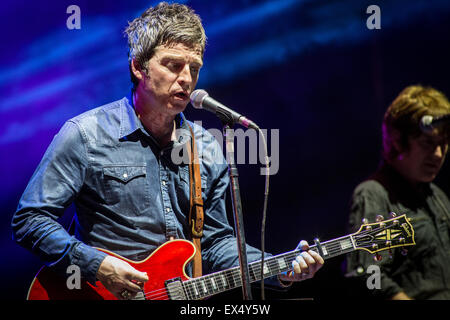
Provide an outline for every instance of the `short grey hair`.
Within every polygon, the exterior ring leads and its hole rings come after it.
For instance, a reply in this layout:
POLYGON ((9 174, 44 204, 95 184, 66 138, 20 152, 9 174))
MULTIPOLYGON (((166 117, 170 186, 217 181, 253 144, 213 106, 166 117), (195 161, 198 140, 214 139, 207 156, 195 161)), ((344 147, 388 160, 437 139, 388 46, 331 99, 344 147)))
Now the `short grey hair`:
POLYGON ((163 2, 154 7, 150 7, 139 17, 133 20, 125 30, 128 41, 129 50, 128 57, 131 79, 133 83, 133 90, 137 87, 139 81, 134 75, 131 68, 131 63, 133 59, 137 62, 137 67, 144 70, 147 70, 147 63, 153 55, 156 47, 163 45, 167 45, 181 43, 190 48, 200 48, 202 57, 205 51, 206 37, 204 29, 202 25, 201 19, 192 9, 185 5, 179 4, 170 4, 163 2))

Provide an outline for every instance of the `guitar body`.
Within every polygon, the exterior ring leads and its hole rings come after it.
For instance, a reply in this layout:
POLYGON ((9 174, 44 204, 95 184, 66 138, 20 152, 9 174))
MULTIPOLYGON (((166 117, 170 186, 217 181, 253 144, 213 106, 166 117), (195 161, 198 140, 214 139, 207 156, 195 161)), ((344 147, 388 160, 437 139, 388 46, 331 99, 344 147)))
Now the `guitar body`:
MULTIPOLYGON (((106 250, 98 249, 98 250, 123 260, 141 272, 147 272, 149 280, 144 285, 143 292, 147 293, 145 299, 152 300, 166 300, 170 299, 167 294, 165 286, 165 281, 175 278, 179 278, 184 281, 188 279, 184 269, 186 265, 193 257, 196 250, 193 244, 186 240, 177 239, 167 242, 159 247, 148 257, 144 260, 137 262, 125 258, 106 250)), ((70 275, 66 277, 55 274, 50 268, 44 267, 38 272, 30 287, 27 298, 29 300, 117 300, 117 298, 104 287, 99 280, 94 287, 86 281, 81 281, 81 289, 69 289, 66 283, 67 279, 70 275)))

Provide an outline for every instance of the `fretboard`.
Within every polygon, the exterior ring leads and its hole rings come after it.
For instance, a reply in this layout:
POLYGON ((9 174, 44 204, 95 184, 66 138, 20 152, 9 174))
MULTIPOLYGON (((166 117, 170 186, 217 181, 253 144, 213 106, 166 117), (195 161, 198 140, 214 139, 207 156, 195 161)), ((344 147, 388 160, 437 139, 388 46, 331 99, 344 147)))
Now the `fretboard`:
MULTIPOLYGON (((242 286, 241 272, 239 267, 234 267, 226 270, 191 279, 183 282, 183 288, 187 299, 192 300, 200 299, 242 286)), ((292 269, 292 262, 302 251, 297 249, 292 251, 278 255, 270 257, 264 259, 264 267, 261 273, 261 260, 253 262, 248 264, 250 282, 254 282, 274 276, 292 269)), ((351 234, 343 237, 320 243, 320 247, 322 252, 322 257, 326 259, 334 257, 354 251, 356 248, 351 234)), ((317 245, 311 245, 310 250, 321 253, 317 245)))

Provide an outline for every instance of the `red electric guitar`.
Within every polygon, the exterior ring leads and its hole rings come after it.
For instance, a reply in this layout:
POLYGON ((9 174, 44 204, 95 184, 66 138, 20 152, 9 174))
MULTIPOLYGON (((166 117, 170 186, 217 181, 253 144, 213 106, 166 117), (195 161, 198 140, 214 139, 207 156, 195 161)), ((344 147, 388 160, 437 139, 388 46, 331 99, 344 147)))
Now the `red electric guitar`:
MULTIPOLYGON (((188 278, 184 270, 187 263, 193 258, 196 249, 192 243, 186 240, 172 240, 160 246, 146 259, 138 262, 129 260, 106 250, 97 249, 125 261, 141 272, 146 272, 149 278, 141 292, 136 295, 135 299, 160 300, 199 300, 241 286, 241 276, 239 267, 232 268, 196 278, 188 278)), ((377 255, 381 251, 406 246, 415 245, 413 228, 409 220, 404 214, 384 221, 380 215, 376 223, 366 223, 355 233, 321 243, 317 239, 310 249, 320 253, 324 259, 330 258, 358 250, 364 250, 377 255)), ((98 281, 95 286, 82 281, 80 289, 70 289, 66 283, 68 279, 53 273, 48 267, 43 267, 34 278, 28 293, 27 300, 64 300, 68 299, 89 300, 116 300, 115 296, 111 293, 98 281)), ((265 259, 263 270, 263 279, 291 270, 291 263, 301 251, 297 249, 292 251, 265 259)), ((250 282, 261 281, 261 261, 249 263, 250 282)))

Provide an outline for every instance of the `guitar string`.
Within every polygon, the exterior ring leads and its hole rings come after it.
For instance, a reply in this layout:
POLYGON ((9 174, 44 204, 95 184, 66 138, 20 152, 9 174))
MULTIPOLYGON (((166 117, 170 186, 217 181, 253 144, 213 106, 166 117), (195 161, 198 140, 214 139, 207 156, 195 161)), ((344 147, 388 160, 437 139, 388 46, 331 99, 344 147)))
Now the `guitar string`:
MULTIPOLYGON (((220 273, 206 276, 199 279, 195 278, 184 282, 183 285, 188 293, 193 297, 205 297, 209 295, 214 294, 217 289, 220 291, 229 290, 233 288, 241 285, 241 279, 240 274, 236 268, 228 270, 226 275, 220 273), (217 276, 221 276, 226 280, 225 284, 218 281, 217 276), (229 282, 232 278, 234 284, 229 282), (216 282, 216 286, 212 285, 216 282)), ((288 255, 298 255, 297 251, 282 255, 286 259, 293 259, 288 255)), ((253 268, 257 270, 257 264, 253 262, 253 268)), ((268 260, 269 264, 273 264, 274 261, 269 261, 268 260)), ((282 272, 282 269, 277 269, 277 271, 282 272)), ((258 280, 255 276, 253 280, 254 281, 258 280)), ((162 289, 164 291, 166 290, 162 289)))
MULTIPOLYGON (((190 297, 195 298, 203 298, 208 296, 214 294, 217 289, 221 292, 232 289, 241 285, 241 279, 240 274, 235 273, 238 270, 231 269, 231 271, 229 270, 227 275, 221 275, 227 278, 227 282, 229 282, 230 278, 233 278, 234 286, 228 283, 223 285, 217 284, 214 289, 211 278, 212 279, 218 276, 216 275, 209 275, 202 279, 192 279, 184 282, 183 284, 190 297), (201 293, 201 288, 199 287, 203 287, 204 293, 201 293), (207 283, 210 279, 211 284, 207 283), (203 285, 199 286, 201 282, 203 285)), ((165 298, 162 300, 168 300, 169 298, 168 294, 166 289, 162 288, 162 289, 155 290, 144 294, 144 297, 147 297, 153 300, 157 300, 161 298, 165 298)), ((253 265, 255 275, 259 270, 260 272, 260 267, 257 263, 253 265)), ((290 258, 288 256, 293 254, 289 254, 283 257, 286 259, 290 258)), ((254 282, 260 279, 253 279, 254 282)), ((343 250, 338 249, 339 252, 343 250)), ((295 257, 297 254, 295 252, 295 257)), ((268 261, 269 263, 273 261, 268 261)))
MULTIPOLYGON (((209 295, 218 289, 221 291, 230 289, 241 285, 241 280, 240 273, 237 273, 238 269, 229 269, 226 275, 220 274, 221 277, 224 277, 227 283, 222 285, 218 284, 215 289, 212 283, 213 281, 219 283, 217 280, 211 280, 217 277, 219 274, 209 275, 201 279, 191 279, 183 283, 186 290, 191 296, 196 297, 208 296, 209 295), (233 278, 234 286, 228 282, 233 278), (201 294, 201 289, 206 290, 205 294, 201 294), (207 281, 210 280, 211 284, 207 281)), ((278 256, 272 257, 267 260, 267 265, 269 269, 275 269, 274 275, 283 271, 277 265, 279 259, 294 259, 301 251, 297 250, 278 256)), ((166 289, 160 289, 145 293, 145 297, 157 298, 161 297, 154 294, 162 293, 161 296, 166 295, 166 289)), ((255 275, 253 281, 260 280, 255 276, 261 271, 259 262, 255 262, 251 264, 255 275)), ((331 255, 334 250, 333 250, 332 246, 327 245, 331 255)), ((342 249, 336 248, 338 252, 342 249)), ((316 248, 311 247, 311 251, 316 248)), ((288 270, 291 268, 283 268, 288 270)))
MULTIPOLYGON (((338 247, 341 247, 340 243, 332 244, 322 243, 327 247, 327 251, 329 252, 328 256, 332 256, 334 254, 342 252, 350 248, 343 249, 338 247)), ((279 259, 274 259, 268 260, 268 265, 276 263, 274 261, 282 258, 287 259, 291 259, 294 257, 289 257, 289 255, 298 255, 299 251, 295 252, 295 251, 290 253, 275 257, 279 259)), ((207 294, 203 296, 207 296, 209 294, 214 293, 214 288, 211 289, 212 285, 209 285, 207 281, 208 277, 200 280, 204 282, 202 287, 207 289, 207 294)), ((230 276, 234 278, 235 285, 240 285, 241 281, 240 275, 233 272, 230 276)), ((259 264, 253 264, 253 272, 256 274, 261 271, 259 264)), ((191 292, 195 292, 195 289, 189 290, 189 286, 185 287, 191 292)), ((194 282, 192 282, 192 286, 195 286, 197 284, 194 282)), ((198 292, 195 296, 202 296, 198 292)), ((282 269, 278 269, 277 272, 282 272, 282 269)), ((383 242, 382 240, 378 240, 377 243, 383 242)), ((196 288, 200 293, 200 287, 196 288)), ((254 280, 255 281, 259 280, 256 277, 254 280)), ((273 270, 272 273, 277 274, 273 270)), ((311 247, 312 250, 316 249, 311 247)), ((369 247, 368 245, 363 247, 369 247)), ((273 268, 268 267, 272 270, 273 268)), ((353 250, 353 246, 351 249, 353 250)), ((343 239, 346 240, 348 239, 343 239)), ((197 282, 198 285, 198 281, 197 282)))
MULTIPOLYGON (((222 285, 218 284, 215 289, 211 282, 214 277, 206 277, 202 279, 195 279, 189 280, 189 283, 183 283, 183 285, 186 290, 188 294, 188 298, 203 298, 208 296, 214 294, 217 289, 221 292, 232 289, 232 288, 241 286, 241 279, 240 274, 236 274, 235 270, 229 271, 228 270, 228 274, 223 277, 228 278, 227 283, 222 285), (232 278, 234 282, 234 286, 229 283, 231 278, 232 278), (211 284, 207 283, 210 279, 211 284), (205 291, 202 293, 202 289, 205 291)), ((156 300, 160 299, 167 300, 169 299, 167 292, 164 288, 145 293, 143 297, 149 298, 152 300, 156 300)), ((259 265, 254 265, 254 272, 257 273, 260 269, 259 265)), ((254 279, 255 282, 259 279, 254 279)))
MULTIPOLYGON (((208 275, 201 279, 192 279, 184 282, 183 285, 187 292, 192 296, 208 296, 209 293, 213 293, 218 289, 221 291, 228 286, 229 288, 238 287, 241 283, 241 279, 240 274, 236 274, 234 268, 227 271, 228 274, 221 274, 228 282, 232 278, 235 285, 229 284, 222 285, 223 289, 221 289, 219 284, 215 286, 212 284, 218 281, 213 279, 218 275, 208 275), (206 291, 206 295, 200 293, 201 286, 206 291), (208 279, 212 283, 208 284, 208 279), (197 283, 197 288, 194 287, 197 283)), ((341 244, 342 240, 349 240, 344 237, 341 239, 328 241, 332 243, 323 242, 321 245, 325 247, 328 253, 327 256, 331 256, 334 254, 339 253, 350 248, 342 249, 341 244)), ((274 267, 276 263, 275 260, 284 259, 291 259, 295 258, 289 256, 293 255, 297 256, 300 252, 298 249, 289 253, 278 256, 272 257, 267 260, 267 265, 270 270, 270 266, 274 267)), ((144 294, 145 297, 158 298, 168 296, 166 293, 166 289, 162 288, 162 289, 155 290, 144 294)), ((382 227, 381 230, 372 230, 353 235, 357 241, 359 241, 371 233, 377 232, 381 232, 391 227, 382 227)), ((260 274, 261 270, 260 266, 258 262, 252 263, 254 276, 253 282, 259 280, 256 276, 256 274, 260 274)), ((371 245, 359 245, 359 246, 368 248, 371 245)), ((315 246, 311 246, 310 249, 316 251, 315 246)), ((377 240, 378 243, 383 242, 382 240, 377 240)), ((278 271, 283 272, 278 268, 277 266, 278 271)), ((375 241, 368 241, 372 243, 375 241)))
MULTIPOLYGON (((196 294, 195 291, 200 291, 200 287, 199 282, 204 282, 202 287, 206 287, 207 291, 215 291, 213 284, 211 279, 215 278, 214 282, 217 283, 216 289, 224 290, 219 287, 221 287, 225 289, 234 287, 229 283, 231 278, 235 283, 239 284, 240 280, 240 275, 236 274, 237 268, 232 268, 234 269, 227 270, 226 274, 220 272, 216 274, 208 275, 199 279, 195 278, 183 282, 185 289, 193 296, 198 296, 202 294, 196 294), (220 283, 217 278, 218 276, 225 278, 226 282, 225 284, 220 285, 221 279, 220 283), (211 284, 208 284, 207 280, 210 280, 211 284), (195 284, 197 287, 195 288, 195 284)), ((144 296, 148 297, 150 296, 155 297, 155 295, 164 292, 165 295, 166 289, 162 288, 148 292, 145 292, 144 296)))
MULTIPOLYGON (((236 269, 229 269, 226 275, 222 274, 220 275, 227 280, 228 283, 220 285, 221 284, 216 285, 216 290, 212 283, 214 278, 218 276, 218 274, 205 276, 200 279, 192 279, 184 282, 183 284, 186 290, 191 297, 195 297, 200 298, 205 297, 214 293, 218 288, 220 292, 221 291, 228 290, 232 288, 237 287, 241 285, 241 278, 236 269), (233 279, 234 285, 230 284, 230 279, 233 279), (201 293, 202 289, 204 290, 204 293, 201 293), (211 284, 208 283, 208 279, 209 281, 211 284)), ((164 288, 145 293, 145 296, 154 299, 165 297, 165 299, 169 299, 165 289, 164 288)), ((287 254, 282 255, 282 257, 278 257, 278 259, 284 258, 285 259, 293 259, 293 257, 298 255, 298 252, 292 252, 287 254)), ((260 265, 257 263, 253 263, 253 271, 256 275, 260 270, 260 265)), ((270 264, 274 264, 274 260, 268 260, 267 262, 270 266, 270 264)), ((283 270, 278 268, 274 274, 281 272, 283 270)), ((344 251, 336 247, 337 251, 335 253, 342 251, 344 251)), ((255 281, 260 280, 257 278, 252 280, 255 281)), ((216 278, 215 282, 219 283, 216 278)))

